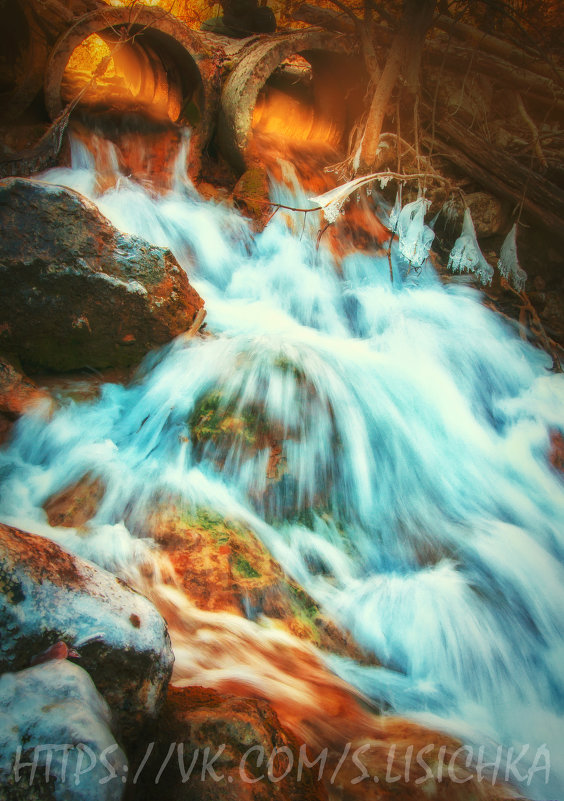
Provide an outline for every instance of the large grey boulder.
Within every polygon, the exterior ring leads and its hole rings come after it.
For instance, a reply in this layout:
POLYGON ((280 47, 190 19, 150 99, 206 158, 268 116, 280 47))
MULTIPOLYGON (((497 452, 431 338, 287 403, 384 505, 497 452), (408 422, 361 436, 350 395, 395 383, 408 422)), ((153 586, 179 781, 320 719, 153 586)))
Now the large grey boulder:
POLYGON ((80 653, 80 664, 89 674, 114 713, 119 733, 127 740, 135 737, 141 723, 156 715, 165 696, 173 665, 173 655, 165 622, 151 602, 110 573, 68 552, 47 538, 37 536, 0 524, 0 672, 21 670, 30 666, 38 655, 61 640, 80 653))
POLYGON ((110 710, 86 671, 64 659, 58 659, 14 673, 4 673, 0 678, 0 797, 5 801, 117 801, 122 798, 128 769, 127 759, 115 740, 110 728, 110 710))
POLYGON ((16 354, 24 365, 59 370, 70 370, 88 366, 96 368, 131 365, 139 361, 150 349, 165 344, 188 328, 203 303, 170 251, 151 245, 138 237, 122 234, 84 197, 69 189, 23 178, 11 178, 0 181, 0 279, 2 286, 0 297, 0 349, 16 354))

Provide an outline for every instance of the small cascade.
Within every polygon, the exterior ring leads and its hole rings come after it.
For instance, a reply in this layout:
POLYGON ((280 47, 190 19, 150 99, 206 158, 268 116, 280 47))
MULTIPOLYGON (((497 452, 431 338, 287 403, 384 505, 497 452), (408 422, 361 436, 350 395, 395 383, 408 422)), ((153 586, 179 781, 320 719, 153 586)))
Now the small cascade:
MULTIPOLYGON (((327 658, 345 709, 345 681, 383 708, 478 743, 500 743, 505 749, 531 747, 519 770, 524 773, 542 743, 556 756, 562 748, 564 625, 564 486, 548 461, 550 430, 564 430, 564 377, 549 374, 550 359, 518 338, 510 327, 481 304, 478 292, 455 282, 443 287, 426 257, 430 235, 419 207, 403 212, 404 250, 394 239, 388 256, 375 241, 361 249, 343 219, 340 252, 317 233, 324 225, 321 212, 277 212, 260 234, 233 207, 202 199, 186 175, 187 140, 181 137, 166 189, 149 187, 141 174, 128 173, 120 145, 97 138, 74 137, 71 168, 51 169, 41 179, 81 191, 120 229, 171 249, 206 304, 209 336, 175 342, 147 358, 131 385, 105 384, 96 400, 80 403, 68 400, 47 420, 37 412, 21 419, 9 447, 0 452, 0 516, 3 521, 49 536, 119 574, 153 560, 152 582, 142 570, 135 580, 169 618, 176 652, 176 679, 226 688, 235 686, 236 668, 245 653, 246 687, 260 688, 272 697, 284 693, 280 671, 294 669, 274 661, 279 636, 265 631, 263 641, 248 645, 260 630, 243 620, 232 621, 180 605, 154 566, 160 559, 145 537, 147 516, 164 498, 179 499, 189 508, 207 508, 241 522, 254 531, 287 572, 380 663, 376 668, 339 657, 327 658), (49 497, 86 474, 102 478, 108 489, 85 535, 48 527, 43 506, 49 497), (217 646, 200 657, 193 639, 202 626, 217 646), (411 269, 406 242, 418 251, 417 271, 411 269)), ((282 162, 271 180, 271 202, 297 208, 310 208, 311 189, 301 186, 292 163, 282 162)), ((541 772, 523 792, 537 799, 554 799, 564 786, 564 771, 554 758, 549 785, 541 772)), ((296 705, 308 682, 291 687, 280 704, 296 705)), ((377 226, 375 193, 361 201, 377 226)), ((313 664, 310 651, 296 651, 296 664, 313 664)))

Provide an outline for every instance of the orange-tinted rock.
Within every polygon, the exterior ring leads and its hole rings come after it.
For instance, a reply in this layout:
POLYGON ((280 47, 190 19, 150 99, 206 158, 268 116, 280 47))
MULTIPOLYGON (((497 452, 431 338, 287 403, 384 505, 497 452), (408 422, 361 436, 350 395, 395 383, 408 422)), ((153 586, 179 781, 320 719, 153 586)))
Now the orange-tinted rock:
POLYGON ((0 356, 0 444, 8 436, 14 421, 23 414, 26 409, 38 402, 49 398, 48 393, 40 389, 28 378, 22 374, 9 362, 4 358, 0 356))
POLYGON ((549 460, 552 466, 559 472, 564 474, 564 437, 560 431, 556 430, 552 430, 550 434, 550 445, 551 447, 549 456, 549 460))
POLYGON ((500 801, 511 798, 524 799, 498 778, 493 785, 486 775, 479 778, 475 767, 465 765, 469 754, 456 739, 400 718, 386 718, 380 717, 372 734, 352 740, 349 756, 342 764, 332 785, 340 801, 379 801, 398 798, 402 801, 427 801, 431 798, 440 801, 500 801))
POLYGON ((143 784, 137 791, 136 798, 145 801, 154 798, 154 779, 163 763, 171 743, 183 744, 183 760, 186 772, 192 766, 190 779, 183 784, 176 753, 161 775, 159 781, 159 794, 172 801, 325 801, 327 795, 323 784, 310 769, 304 766, 298 779, 300 743, 282 727, 272 707, 265 701, 221 694, 213 690, 197 687, 171 688, 159 719, 155 738, 158 746, 143 770, 143 784), (211 763, 213 772, 203 769, 205 749, 208 749, 207 765, 211 763))
POLYGON ((378 715, 373 704, 334 673, 311 645, 280 630, 239 619, 225 612, 205 612, 196 608, 168 585, 155 593, 154 601, 168 622, 176 657, 173 685, 192 689, 194 685, 210 687, 221 693, 267 702, 274 711, 283 730, 291 732, 301 745, 305 744, 310 761, 327 748, 324 776, 329 783, 328 790, 331 798, 345 798, 349 801, 398 797, 420 801, 435 797, 450 801, 490 800, 510 797, 501 782, 494 787, 471 776, 468 782, 458 785, 448 774, 440 781, 437 762, 444 748, 445 774, 451 759, 456 779, 467 777, 465 762, 468 754, 454 738, 403 719, 378 715), (415 783, 426 771, 415 759, 423 747, 434 774, 433 781, 415 783), (353 781, 361 775, 361 765, 353 760, 354 753, 379 780, 353 781), (330 780, 343 754, 348 763, 339 767, 340 787, 330 780), (387 764, 390 754, 393 760, 392 778, 386 780, 387 764), (413 769, 405 780, 405 771, 411 752, 413 769), (367 744, 370 748, 365 761, 358 749, 367 744), (438 791, 434 783, 442 783, 438 791))
POLYGON ((0 345, 15 353, 24 364, 56 370, 71 370, 86 366, 99 368, 135 364, 152 348, 162 345, 189 328, 203 301, 190 285, 186 275, 169 251, 152 246, 140 238, 119 233, 92 204, 71 190, 24 179, 6 179, 0 183, 2 238, 0 242, 0 273, 3 289, 0 299, 0 345))
POLYGON ((196 517, 187 517, 173 510, 168 512, 156 512, 149 525, 150 534, 165 550, 179 582, 188 598, 201 609, 209 611, 224 611, 254 619, 265 616, 300 639, 308 641, 325 650, 354 658, 363 662, 374 662, 354 641, 349 635, 327 618, 308 594, 286 575, 257 536, 247 528, 210 513, 200 512, 196 517))
POLYGON ((81 527, 94 516, 105 493, 105 483, 99 478, 87 474, 76 483, 64 489, 47 500, 43 507, 47 515, 50 526, 81 527))
POLYGON ((205 181, 200 181, 197 185, 198 194, 206 200, 211 200, 215 202, 228 202, 231 196, 229 191, 224 187, 205 181))

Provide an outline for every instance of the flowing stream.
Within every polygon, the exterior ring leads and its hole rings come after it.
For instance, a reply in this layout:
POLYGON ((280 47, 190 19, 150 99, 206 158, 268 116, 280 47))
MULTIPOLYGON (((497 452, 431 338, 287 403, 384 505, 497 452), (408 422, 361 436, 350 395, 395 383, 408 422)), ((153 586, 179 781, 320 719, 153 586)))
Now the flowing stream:
MULTIPOLYGON (((550 429, 564 429, 564 377, 549 373, 550 359, 521 340, 517 332, 481 304, 479 293, 462 280, 443 287, 428 261, 419 272, 410 270, 393 245, 393 286, 386 254, 349 251, 338 268, 324 240, 316 247, 321 215, 278 212, 260 235, 234 209, 200 197, 179 166, 172 191, 157 196, 122 174, 106 192, 97 192, 94 158, 86 146, 73 142, 73 168, 50 170, 41 179, 71 187, 88 196, 117 227, 171 249, 206 303, 208 337, 177 341, 149 357, 131 385, 104 384, 99 399, 78 404, 68 399, 49 420, 39 413, 21 419, 9 446, 0 453, 0 515, 4 521, 63 540, 48 527, 42 505, 52 494, 89 472, 103 477, 109 487, 87 538, 65 532, 67 546, 117 573, 144 557, 146 542, 137 538, 144 517, 162 493, 243 521, 257 533, 275 558, 364 647, 375 654, 382 667, 367 667, 341 657, 327 657, 332 670, 383 707, 475 743, 529 749, 518 769, 524 776, 539 746, 546 744, 552 757, 549 783, 543 770, 522 784, 528 798, 551 799, 564 792, 562 717, 564 710, 564 483, 548 463, 550 429), (196 444, 188 429, 200 404, 209 403, 212 413, 238 416, 270 435, 254 449, 240 436, 196 444)), ((281 164, 285 181, 272 186, 272 198, 287 205, 310 206, 291 164, 281 164)))

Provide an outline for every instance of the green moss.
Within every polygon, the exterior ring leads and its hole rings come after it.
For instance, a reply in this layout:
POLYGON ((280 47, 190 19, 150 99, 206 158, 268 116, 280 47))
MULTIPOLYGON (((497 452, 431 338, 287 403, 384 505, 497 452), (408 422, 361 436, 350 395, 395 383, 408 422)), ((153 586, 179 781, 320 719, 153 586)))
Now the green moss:
POLYGON ((267 208, 269 188, 268 176, 265 170, 261 168, 256 167, 248 170, 241 176, 235 187, 233 195, 236 202, 244 205, 249 213, 259 220, 267 208))
POLYGON ((11 605, 16 605, 24 601, 26 597, 21 583, 11 572, 7 571, 3 565, 0 565, 0 591, 11 605))
POLYGON ((206 507, 201 506, 197 506, 184 511, 181 516, 181 520, 183 524, 190 528, 196 528, 208 532, 214 540, 219 545, 228 543, 232 537, 242 540, 249 540, 251 536, 250 531, 236 521, 225 518, 220 514, 206 507))
POLYGON ((201 121, 201 113, 199 108, 192 98, 189 98, 185 103, 180 113, 180 118, 195 128, 201 121))
POLYGON ((302 367, 297 365, 288 357, 284 355, 279 355, 274 362, 274 367, 284 373, 292 373, 298 383, 305 383, 306 379, 306 375, 302 367))
POLYGON ((251 405, 242 409, 237 409, 235 400, 226 401, 220 391, 213 390, 202 397, 197 403, 190 418, 189 423, 193 442, 196 446, 203 445, 209 441, 221 447, 228 447, 238 440, 248 447, 254 447, 267 432, 267 423, 264 411, 257 406, 251 405))
POLYGON ((320 615, 320 611, 319 607, 313 599, 298 585, 289 581, 286 584, 286 591, 289 597, 291 611, 294 617, 302 623, 309 631, 312 642, 319 646, 321 643, 321 637, 318 628, 318 620, 320 615))
POLYGON ((316 603, 298 584, 288 583, 288 590, 293 603, 309 618, 313 620, 318 617, 320 612, 319 607, 316 603))
POLYGON ((239 554, 234 561, 232 568, 235 574, 243 578, 260 578, 260 573, 249 563, 250 562, 239 554))

